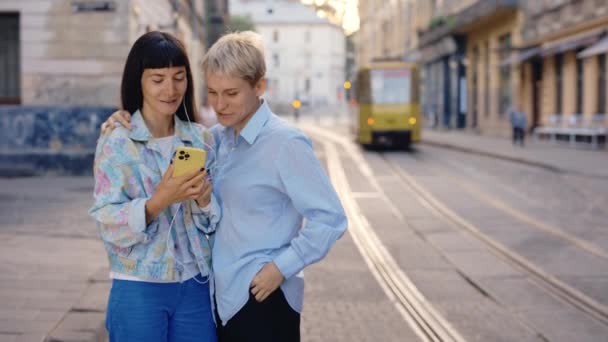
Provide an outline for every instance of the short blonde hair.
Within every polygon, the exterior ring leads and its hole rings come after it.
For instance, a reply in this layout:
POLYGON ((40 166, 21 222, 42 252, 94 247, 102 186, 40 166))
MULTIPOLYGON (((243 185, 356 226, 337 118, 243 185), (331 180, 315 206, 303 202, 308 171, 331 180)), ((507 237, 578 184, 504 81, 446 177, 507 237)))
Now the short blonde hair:
POLYGON ((207 74, 211 73, 236 77, 246 80, 253 86, 265 76, 266 68, 263 44, 261 36, 253 31, 243 31, 230 33, 223 36, 215 43, 211 47, 206 54, 203 61, 203 71, 207 74))

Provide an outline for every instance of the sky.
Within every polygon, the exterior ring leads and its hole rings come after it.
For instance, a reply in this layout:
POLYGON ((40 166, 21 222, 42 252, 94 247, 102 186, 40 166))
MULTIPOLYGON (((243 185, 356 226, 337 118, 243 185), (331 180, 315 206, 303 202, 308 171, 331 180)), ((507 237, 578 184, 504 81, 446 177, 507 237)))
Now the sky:
MULTIPOLYGON (((359 28, 358 4, 358 0, 301 0, 304 4, 317 6, 328 5, 335 9, 335 15, 333 18, 330 14, 329 19, 335 22, 341 23, 342 27, 347 35, 358 30, 359 28)), ((321 16, 326 16, 326 14, 319 11, 317 14, 321 16)))

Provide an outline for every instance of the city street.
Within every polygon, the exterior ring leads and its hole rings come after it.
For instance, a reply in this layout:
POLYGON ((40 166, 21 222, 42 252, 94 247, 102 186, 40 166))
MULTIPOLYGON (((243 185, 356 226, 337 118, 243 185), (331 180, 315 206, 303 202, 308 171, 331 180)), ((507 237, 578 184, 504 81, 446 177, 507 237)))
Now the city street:
MULTIPOLYGON (((458 333, 442 340, 499 341, 545 340, 556 341, 604 341, 606 333, 608 234, 605 230, 608 182, 601 176, 581 176, 579 172, 557 172, 534 166, 437 148, 422 144, 407 153, 396 151, 364 151, 353 145, 344 127, 335 127, 336 122, 345 122, 345 114, 336 119, 324 118, 318 113, 308 118, 309 122, 326 124, 326 131, 313 126, 303 125, 317 140, 316 146, 328 146, 319 154, 327 160, 330 176, 333 164, 340 163, 344 169, 331 176, 346 202, 352 204, 350 233, 354 238, 363 255, 368 254, 373 259, 381 248, 388 252, 370 268, 386 273, 378 278, 389 298, 393 294, 398 300, 396 306, 408 311, 409 299, 398 299, 405 291, 393 288, 414 284, 430 304, 445 321, 437 327, 424 318, 411 325, 413 330, 425 324, 431 325, 430 330, 451 328, 458 333), (373 247, 367 240, 378 239, 373 247), (398 270, 392 269, 392 261, 398 265, 398 270), (336 147, 329 146, 327 141, 334 141, 336 147), (327 148, 339 151, 329 153, 327 148)), ((571 152, 564 151, 564 163, 568 162, 571 152)), ((404 320, 415 316, 413 309, 404 320)), ((606 152, 596 152, 598 158, 606 152)))
MULTIPOLYGON (((313 139, 315 148, 342 199, 349 216, 349 230, 324 260, 306 270, 307 282, 302 327, 303 341, 604 341, 608 333, 608 232, 604 229, 608 218, 608 183, 604 177, 552 172, 547 169, 421 144, 408 151, 364 151, 350 137, 345 114, 335 116, 304 115, 299 124, 313 139)), ((1 178, 0 264, 1 268, 0 341, 42 341, 45 336, 58 341, 94 341, 103 338, 103 321, 108 284, 105 256, 93 223, 86 213, 92 197, 92 178, 86 177, 1 178)))
MULTIPOLYGON (((98 212, 115 274, 157 288, 155 282, 189 278, 200 270, 189 266, 190 256, 215 285, 222 316, 237 311, 246 327, 280 326, 295 336, 297 316, 253 314, 239 308, 238 289, 256 272, 249 260, 274 261, 251 283, 255 296, 264 296, 280 283, 280 272, 289 279, 284 285, 286 303, 298 308, 302 293, 301 282, 291 277, 315 259, 320 261, 305 268, 304 302, 300 330, 303 342, 405 341, 436 342, 608 342, 608 0, 470 0, 450 1, 406 0, 384 1, 358 0, 78 0, 0 1, 0 342, 109 342, 105 321, 111 284, 108 255, 89 210, 97 178, 98 212), (205 162, 182 152, 184 161, 209 172, 221 215, 215 248, 194 236, 188 210, 169 216, 168 206, 189 196, 202 206, 211 190, 205 182, 199 187, 182 186, 181 180, 157 180, 177 146, 208 147, 205 162), (335 197, 327 194, 327 183, 316 170, 297 177, 303 159, 284 138, 294 134, 267 115, 266 107, 310 136, 315 152, 339 196, 348 219, 348 229, 327 254, 345 225, 335 197), (108 118, 119 109, 130 112, 134 131, 97 147, 100 134, 119 120, 108 118), (234 141, 227 135, 198 134, 193 122, 209 127, 217 123, 235 131, 234 141), (301 214, 313 229, 299 231, 301 214), (203 267, 212 254, 214 269, 203 267), (99 150, 109 161, 94 158, 99 150), (93 178, 93 163, 101 167, 93 178)), ((180 328, 184 300, 157 322, 142 314, 155 311, 117 300, 109 315, 117 318, 124 306, 145 324, 167 326, 167 336, 186 336, 180 328)), ((112 319, 112 337, 133 328, 132 340, 146 340, 139 324, 112 319)), ((112 297, 122 298, 130 292, 115 286, 112 297)), ((251 332, 252 339, 269 340, 251 332)))

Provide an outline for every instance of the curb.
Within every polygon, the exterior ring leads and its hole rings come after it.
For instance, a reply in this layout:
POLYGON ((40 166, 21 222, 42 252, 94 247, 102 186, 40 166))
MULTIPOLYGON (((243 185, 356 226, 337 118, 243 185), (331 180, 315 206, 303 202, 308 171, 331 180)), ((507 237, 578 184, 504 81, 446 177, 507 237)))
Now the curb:
POLYGON ((513 162, 543 169, 552 172, 560 174, 568 174, 592 178, 608 180, 608 176, 574 170, 570 170, 537 161, 521 158, 511 156, 494 152, 484 151, 464 146, 460 146, 448 143, 429 140, 424 140, 424 138, 419 142, 421 144, 443 148, 458 151, 479 155, 496 159, 507 160, 513 162))
POLYGON ((107 332, 105 326, 106 309, 107 301, 111 283, 107 276, 109 272, 107 268, 102 268, 91 277, 87 286, 80 298, 64 316, 54 329, 45 337, 44 342, 103 342, 107 341, 107 332))
MULTIPOLYGON (((484 151, 476 149, 440 142, 421 139, 421 143, 427 145, 460 151, 468 153, 476 154, 497 159, 501 159, 523 164, 530 166, 541 168, 552 172, 559 173, 579 173, 575 172, 566 170, 547 164, 535 161, 531 161, 523 158, 514 157, 502 154, 484 151)), ((586 175, 589 176, 594 176, 592 175, 586 175)))
POLYGON ((493 152, 484 151, 467 147, 455 145, 453 144, 422 139, 419 143, 426 145, 448 149, 484 156, 496 159, 505 160, 526 165, 543 169, 558 174, 569 174, 586 177, 598 179, 608 180, 608 176, 604 175, 590 173, 573 170, 569 170, 557 167, 556 166, 540 162, 511 156, 493 152))

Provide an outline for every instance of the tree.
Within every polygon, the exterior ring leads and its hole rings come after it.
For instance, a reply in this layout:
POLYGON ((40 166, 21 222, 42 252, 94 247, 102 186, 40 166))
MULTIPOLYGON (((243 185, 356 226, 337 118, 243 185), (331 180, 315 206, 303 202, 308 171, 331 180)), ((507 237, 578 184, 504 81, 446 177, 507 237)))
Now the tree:
POLYGON ((229 31, 257 31, 254 23, 250 16, 234 15, 230 17, 229 23, 227 26, 229 31))

